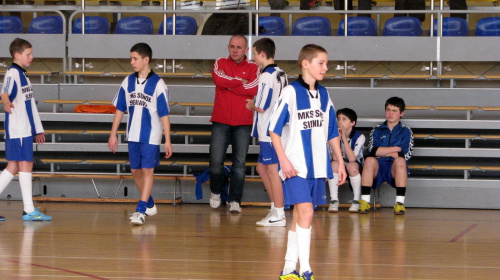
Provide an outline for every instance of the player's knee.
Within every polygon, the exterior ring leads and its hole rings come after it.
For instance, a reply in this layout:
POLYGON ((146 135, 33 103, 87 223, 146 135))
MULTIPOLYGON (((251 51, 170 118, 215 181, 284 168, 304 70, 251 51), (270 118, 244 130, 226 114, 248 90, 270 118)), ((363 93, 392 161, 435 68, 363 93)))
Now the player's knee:
POLYGON ((357 163, 349 163, 346 168, 349 175, 350 176, 352 177, 358 175, 359 173, 359 168, 357 163))
POLYGON ((398 170, 406 170, 407 166, 405 159, 401 157, 394 159, 393 166, 398 170))

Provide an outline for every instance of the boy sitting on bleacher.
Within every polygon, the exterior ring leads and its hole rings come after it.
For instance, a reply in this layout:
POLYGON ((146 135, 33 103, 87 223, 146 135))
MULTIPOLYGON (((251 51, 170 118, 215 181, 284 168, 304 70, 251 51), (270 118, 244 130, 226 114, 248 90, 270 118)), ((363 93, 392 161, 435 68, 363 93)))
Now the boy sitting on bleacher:
MULTIPOLYGON (((34 139, 38 145, 45 143, 45 135, 35 102, 32 86, 26 74, 25 68, 29 67, 33 61, 32 46, 27 40, 17 38, 10 44, 10 52, 13 58, 13 64, 7 71, 5 75, 1 97, 4 104, 5 114, 5 150, 6 158, 8 162, 7 166, 0 175, 0 194, 4 190, 11 181, 16 173, 19 173, 19 182, 23 199, 24 211, 22 217, 24 221, 50 221, 53 217, 42 214, 38 209, 34 207, 32 195, 33 144, 34 139)), ((5 218, 0 216, 0 220, 5 220, 5 218)))
POLYGON ((393 212, 397 215, 403 215, 406 211, 404 206, 407 181, 409 173, 408 162, 413 153, 413 134, 411 129, 399 121, 403 117, 405 108, 405 103, 403 99, 398 97, 390 97, 385 104, 385 113, 386 121, 373 128, 370 134, 370 138, 367 149, 367 157, 364 161, 362 175, 362 196, 360 201, 360 214, 366 214, 370 209, 370 194, 372 186, 376 188, 385 182, 396 188, 396 201, 393 212), (376 177, 376 183, 373 182, 376 177))
POLYGON ((127 134, 128 147, 131 170, 136 186, 140 193, 140 200, 136 208, 136 212, 131 215, 130 220, 131 224, 136 225, 144 224, 146 216, 151 216, 157 214, 157 209, 151 194, 154 181, 154 168, 160 164, 160 146, 163 134, 165 138, 164 148, 166 153, 165 158, 169 158, 172 154, 172 147, 170 139, 169 100, 167 87, 162 79, 152 71, 149 65, 152 58, 152 51, 149 45, 140 42, 132 47, 130 51, 131 65, 135 72, 124 79, 119 91, 113 100, 113 104, 117 109, 114 117, 110 136, 108 142, 109 149, 115 154, 118 146, 117 132, 124 114, 128 111, 127 134))

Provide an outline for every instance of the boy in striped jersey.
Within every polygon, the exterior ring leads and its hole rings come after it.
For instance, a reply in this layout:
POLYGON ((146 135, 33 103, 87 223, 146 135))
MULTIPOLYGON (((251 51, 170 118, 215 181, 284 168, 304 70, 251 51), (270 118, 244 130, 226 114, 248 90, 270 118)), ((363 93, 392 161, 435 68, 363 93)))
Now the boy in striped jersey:
MULTIPOLYGON (((23 199, 24 211, 22 217, 24 221, 50 221, 53 217, 42 214, 38 209, 34 207, 32 196, 33 143, 33 139, 38 144, 43 144, 45 141, 45 135, 33 95, 33 90, 30 81, 26 75, 26 68, 30 66, 33 59, 32 50, 32 46, 27 40, 17 38, 10 44, 10 52, 14 60, 12 65, 7 71, 5 75, 1 97, 4 104, 5 114, 5 150, 6 158, 8 162, 7 166, 0 175, 0 193, 4 190, 11 181, 16 173, 19 173, 19 182, 23 199)), ((5 220, 2 216, 0 220, 5 220)))
POLYGON ((284 196, 286 205, 294 205, 292 225, 288 233, 287 250, 284 267, 280 280, 315 280, 309 263, 311 236, 311 227, 314 210, 313 205, 326 204, 326 179, 333 177, 332 167, 330 163, 328 144, 338 160, 339 185, 345 183, 346 175, 344 163, 340 147, 340 143, 335 111, 333 104, 326 89, 317 83, 326 75, 328 58, 326 50, 320 46, 311 44, 303 47, 300 52, 298 61, 302 71, 298 79, 283 89, 275 108, 270 123, 269 130, 280 164, 280 176, 284 180, 283 185, 284 196), (300 260, 300 273, 296 273, 296 264, 300 260))
POLYGON ((264 218, 255 223, 258 226, 275 226, 282 227, 286 226, 286 219, 284 209, 284 201, 281 180, 278 173, 278 159, 275 150, 272 145, 268 131, 269 121, 272 113, 272 109, 278 98, 282 89, 288 83, 286 75, 275 63, 274 58, 276 48, 273 40, 266 38, 262 38, 254 43, 253 48, 253 57, 256 64, 263 68, 262 72, 259 78, 259 82, 257 94, 255 100, 251 99, 247 99, 247 108, 254 111, 254 121, 252 131, 252 137, 259 138, 260 152, 257 165, 257 170, 263 182, 271 202, 271 208, 268 215, 264 218))
POLYGON ((140 42, 132 47, 130 51, 131 65, 135 72, 124 79, 120 88, 113 101, 116 110, 108 143, 109 148, 114 154, 118 148, 117 132, 124 114, 128 111, 127 134, 129 157, 132 172, 136 186, 140 193, 140 200, 136 208, 136 212, 131 215, 130 220, 131 224, 136 225, 144 224, 146 216, 151 216, 157 214, 157 209, 151 194, 154 182, 154 167, 160 164, 160 146, 163 134, 165 138, 164 148, 166 153, 165 158, 172 157, 172 148, 170 137, 169 104, 168 90, 163 80, 151 70, 149 64, 152 58, 152 51, 149 45, 140 42))

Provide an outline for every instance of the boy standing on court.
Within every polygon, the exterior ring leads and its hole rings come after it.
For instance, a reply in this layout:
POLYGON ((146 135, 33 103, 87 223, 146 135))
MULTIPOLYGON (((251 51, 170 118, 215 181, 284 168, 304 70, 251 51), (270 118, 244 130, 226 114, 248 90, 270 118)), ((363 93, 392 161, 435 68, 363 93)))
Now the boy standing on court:
MULTIPOLYGON (((357 120, 357 115, 355 111, 349 108, 344 108, 337 111, 337 121, 339 129, 339 133, 341 138, 341 149, 343 156, 344 162, 347 162, 346 167, 349 178, 349 182, 353 192, 354 196, 349 212, 354 213, 359 212, 359 201, 361 197, 361 177, 360 172, 364 159, 364 150, 365 136, 355 128, 357 120)), ((328 180, 330 192, 331 202, 328 210, 332 213, 337 213, 339 208, 338 191, 338 174, 337 176, 338 163, 337 159, 332 155, 332 166, 334 178, 328 180)))
POLYGON ((253 58, 256 64, 263 69, 259 78, 258 89, 255 101, 252 99, 247 99, 247 108, 255 112, 252 131, 252 137, 259 138, 260 152, 257 165, 257 170, 263 182, 271 202, 271 209, 268 215, 264 218, 256 223, 257 226, 275 226, 282 227, 286 226, 286 219, 284 209, 284 201, 281 180, 278 173, 278 165, 279 161, 269 135, 268 130, 269 122, 274 105, 279 96, 281 91, 288 83, 286 73, 275 64, 274 57, 276 48, 273 40, 267 38, 263 38, 253 43, 253 58))
POLYGON ((346 175, 341 152, 335 110, 326 88, 318 84, 323 78, 327 71, 328 56, 326 50, 321 46, 310 44, 303 47, 300 52, 298 61, 302 71, 302 75, 283 90, 271 118, 269 129, 273 145, 278 156, 281 169, 279 174, 283 180, 283 188, 285 204, 294 205, 292 225, 288 233, 287 249, 284 268, 279 279, 288 280, 314 280, 313 273, 309 263, 311 236, 311 226, 314 212, 313 205, 326 204, 326 179, 333 176, 329 157, 328 144, 339 161, 338 171, 339 177, 339 185, 344 183, 346 175), (296 262, 300 262, 299 274, 296 270, 296 262))
POLYGON ((114 117, 110 136, 108 142, 109 148, 114 154, 118 147, 117 131, 124 114, 128 111, 127 132, 128 147, 131 170, 136 186, 140 194, 140 200, 136 208, 136 212, 131 215, 130 220, 131 224, 136 225, 144 224, 146 216, 151 216, 157 214, 157 209, 151 194, 154 181, 154 168, 160 164, 160 146, 163 134, 165 138, 165 159, 172 156, 172 148, 170 137, 169 104, 168 90, 163 80, 151 70, 149 64, 152 58, 152 49, 145 43, 138 43, 132 47, 130 51, 131 65, 135 72, 124 79, 119 91, 112 101, 117 110, 114 117))
MULTIPOLYGON (((38 209, 34 207, 32 195, 33 144, 34 140, 38 144, 43 144, 45 141, 45 135, 35 102, 32 86, 26 74, 25 68, 29 67, 33 61, 32 49, 32 45, 24 39, 17 38, 10 44, 10 53, 13 58, 13 63, 7 71, 5 75, 1 97, 4 104, 5 114, 5 151, 7 162, 7 166, 0 175, 0 192, 1 194, 14 177, 16 173, 19 173, 19 182, 21 190, 24 208, 22 217, 24 221, 50 221, 53 217, 42 214, 38 209)), ((0 220, 5 220, 2 216, 0 220)))
POLYGON ((360 213, 365 214, 370 210, 370 194, 372 186, 378 188, 381 184, 385 182, 396 188, 396 202, 394 208, 394 214, 399 215, 405 214, 405 195, 408 176, 409 175, 408 162, 412 156, 413 152, 413 134, 411 129, 399 121, 403 117, 405 108, 405 103, 403 99, 398 97, 390 97, 385 104, 385 113, 386 121, 373 128, 370 134, 370 138, 367 149, 367 157, 363 165, 362 178, 362 198, 360 201, 360 213), (376 183, 373 182, 376 177, 376 183))

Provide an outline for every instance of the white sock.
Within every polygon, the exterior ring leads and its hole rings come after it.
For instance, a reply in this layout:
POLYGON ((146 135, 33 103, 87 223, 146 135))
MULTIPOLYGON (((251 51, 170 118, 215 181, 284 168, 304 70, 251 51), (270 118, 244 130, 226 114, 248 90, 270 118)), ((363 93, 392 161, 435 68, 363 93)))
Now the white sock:
POLYGON ((287 249, 285 257, 285 264, 283 270, 283 275, 286 275, 292 273, 295 269, 296 271, 296 266, 298 259, 297 237, 297 236, 296 232, 289 230, 288 233, 287 249))
POLYGON ((297 243, 298 253, 300 265, 300 275, 307 271, 312 272, 309 262, 310 253, 311 233, 311 226, 309 229, 305 229, 301 228, 297 223, 296 227, 297 239, 297 243))
POLYGON ((338 200, 338 188, 337 183, 338 185, 338 173, 333 173, 334 178, 330 179, 328 179, 329 188, 330 192, 331 201, 338 200))
POLYGON ((403 204, 404 204, 405 200, 405 196, 396 196, 396 203, 399 202, 403 204))
POLYGON ((35 210, 34 207, 32 195, 32 173, 24 172, 19 172, 19 180, 22 196, 24 207, 24 212, 29 213, 33 212, 35 210))
POLYGON ((1 172, 0 177, 0 194, 1 194, 12 180, 14 177, 14 175, 10 173, 7 169, 5 169, 1 172))
POLYGON ((357 201, 359 201, 361 197, 361 175, 359 174, 353 177, 350 177, 350 182, 353 189, 354 197, 353 199, 357 201))
POLYGON ((271 210, 274 209, 275 209, 274 202, 271 202, 271 210))
POLYGON ((279 207, 281 208, 275 208, 277 212, 278 217, 282 217, 285 216, 284 207, 279 207))
POLYGON ((361 200, 363 200, 367 202, 368 203, 370 203, 371 199, 371 195, 362 195, 361 198, 361 200))

